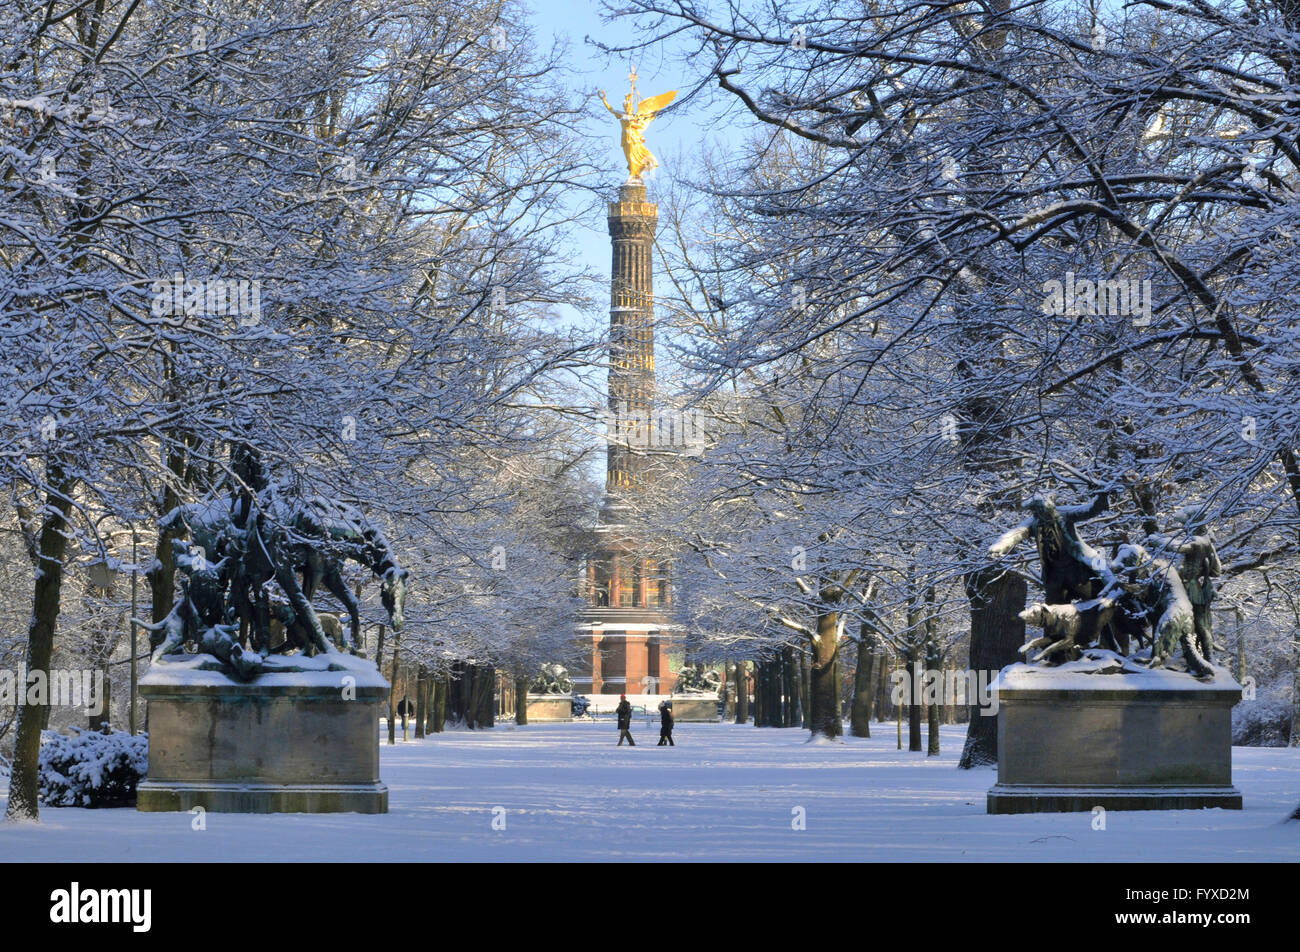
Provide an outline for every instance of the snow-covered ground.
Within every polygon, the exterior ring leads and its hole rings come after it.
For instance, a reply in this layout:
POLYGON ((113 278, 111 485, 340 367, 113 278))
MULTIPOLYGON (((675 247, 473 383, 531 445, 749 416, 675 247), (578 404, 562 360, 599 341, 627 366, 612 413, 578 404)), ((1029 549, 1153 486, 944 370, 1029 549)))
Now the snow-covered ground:
POLYGON ((451 732, 382 749, 382 778, 390 787, 389 815, 207 815, 205 831, 194 831, 190 814, 141 814, 131 810, 43 809, 41 825, 0 825, 0 861, 386 861, 528 860, 593 861, 716 860, 909 860, 1300 861, 1300 824, 1280 822, 1300 801, 1300 750, 1234 748, 1234 781, 1244 795, 1244 811, 1110 812, 1104 830, 1094 830, 1091 814, 987 816, 984 793, 996 778, 993 769, 956 770, 964 727, 943 728, 944 753, 937 758, 897 750, 894 725, 880 725, 873 738, 809 744, 803 731, 684 723, 675 730, 678 747, 656 748, 657 730, 636 724, 637 748, 618 748, 612 723, 591 722, 451 732), (794 828, 801 807, 807 828, 794 828))

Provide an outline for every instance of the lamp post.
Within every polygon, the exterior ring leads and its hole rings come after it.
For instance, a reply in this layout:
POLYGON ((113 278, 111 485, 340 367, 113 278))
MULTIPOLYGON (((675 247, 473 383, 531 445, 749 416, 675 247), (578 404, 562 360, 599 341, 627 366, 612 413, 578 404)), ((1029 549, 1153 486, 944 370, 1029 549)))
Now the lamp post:
MULTIPOLYGON (((128 624, 130 648, 129 732, 133 735, 137 732, 138 653, 137 639, 138 583, 139 572, 137 560, 138 552, 138 529, 134 525, 129 529, 131 537, 131 606, 128 624)), ((106 554, 102 561, 92 564, 90 572, 91 584, 106 591, 111 590, 114 579, 122 573, 121 561, 106 554)), ((120 530, 107 533, 108 542, 120 537, 128 530, 120 530)))

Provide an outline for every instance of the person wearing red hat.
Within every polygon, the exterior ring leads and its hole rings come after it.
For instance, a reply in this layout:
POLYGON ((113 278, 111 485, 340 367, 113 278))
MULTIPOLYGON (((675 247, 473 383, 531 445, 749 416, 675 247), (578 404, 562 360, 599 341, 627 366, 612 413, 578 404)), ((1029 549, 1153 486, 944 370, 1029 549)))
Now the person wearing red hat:
POLYGON ((616 710, 618 727, 620 732, 618 746, 622 746, 625 737, 631 747, 636 745, 630 733, 631 715, 631 707, 624 693, 616 710))

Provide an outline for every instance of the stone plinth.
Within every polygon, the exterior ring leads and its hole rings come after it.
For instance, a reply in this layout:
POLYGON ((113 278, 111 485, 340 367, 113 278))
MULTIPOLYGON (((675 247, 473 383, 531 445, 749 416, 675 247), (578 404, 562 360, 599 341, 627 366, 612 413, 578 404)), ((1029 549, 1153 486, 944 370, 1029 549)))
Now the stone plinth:
POLYGON ((147 778, 139 784, 137 806, 140 811, 187 811, 197 806, 213 812, 270 813, 387 812, 388 789, 379 779, 378 725, 381 708, 386 707, 389 687, 372 662, 346 655, 332 654, 309 659, 273 656, 266 661, 271 669, 245 685, 218 671, 201 669, 212 658, 201 654, 182 660, 156 662, 139 686, 148 705, 149 765, 147 778))
POLYGON ((994 684, 998 703, 998 782, 987 794, 988 813, 1066 812, 1089 811, 1098 806, 1111 810, 1159 810, 1219 807, 1241 809, 1241 793, 1231 783, 1231 709, 1241 696, 1241 687, 1222 669, 1216 667, 1214 679, 1201 682, 1185 672, 1164 669, 1148 670, 1109 653, 1092 650, 1085 659, 1054 668, 1017 664, 1004 669, 994 684))
POLYGON ((671 700, 673 709, 674 721, 678 723, 685 722, 715 722, 719 720, 718 710, 719 696, 715 694, 687 695, 680 694, 672 696, 671 700))
POLYGON ((526 716, 528 723, 565 722, 572 720, 572 695, 534 695, 530 694, 527 698, 526 716))

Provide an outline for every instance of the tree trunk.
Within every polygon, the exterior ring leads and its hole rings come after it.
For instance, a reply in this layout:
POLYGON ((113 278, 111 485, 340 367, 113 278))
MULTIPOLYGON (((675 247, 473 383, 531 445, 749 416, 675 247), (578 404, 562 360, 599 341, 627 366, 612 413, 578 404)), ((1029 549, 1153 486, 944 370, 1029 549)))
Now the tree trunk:
POLYGON ((843 667, 838 652, 834 665, 835 703, 835 715, 836 721, 840 726, 840 731, 842 736, 844 716, 844 684, 843 667))
POLYGON ((429 669, 426 673, 425 694, 425 736, 427 737, 434 732, 436 697, 437 689, 437 675, 429 669))
POLYGON ((496 709, 497 670, 493 665, 484 669, 482 708, 483 712, 482 725, 489 727, 495 727, 496 709))
POLYGON ((1293 716, 1289 741, 1289 747, 1300 747, 1300 643, 1297 643, 1294 653, 1293 678, 1293 716))
MULTIPOLYGON (((98 731, 111 726, 111 674, 110 661, 120 635, 102 625, 97 624, 96 629, 91 636, 88 660, 97 668, 102 681, 102 694, 98 697, 89 693, 94 683, 87 685, 87 725, 89 730, 98 731), (92 700, 98 701, 98 712, 91 710, 90 704, 92 700)), ((106 599, 110 594, 109 588, 104 588, 98 593, 106 599)), ((91 611, 92 599, 86 598, 87 609, 91 611)))
POLYGON ((769 687, 770 691, 768 708, 769 714, 769 726, 779 728, 784 724, 784 708, 783 704, 784 690, 783 666, 781 657, 779 655, 770 662, 769 669, 769 687))
MULTIPOLYGON (((927 756, 937 756, 940 752, 940 711, 939 704, 929 703, 927 707, 927 756)), ((933 614, 927 618, 927 628, 931 633, 926 646, 926 672, 935 672, 942 678, 940 667, 941 661, 938 654, 937 647, 933 639, 933 614)), ((942 703, 942 681, 936 693, 942 703)), ((933 588, 929 593, 933 595, 933 588)))
POLYGON ((850 712, 850 732, 853 737, 870 737, 870 725, 874 698, 875 678, 875 663, 876 657, 865 624, 860 631, 854 677, 854 692, 850 712))
POLYGON ((103 682, 102 697, 99 698, 100 709, 98 713, 90 713, 88 720, 89 729, 97 731, 111 727, 111 682, 109 677, 110 672, 106 661, 101 668, 103 682))
POLYGON ((776 727, 790 727, 790 679, 790 667, 787 655, 789 648, 782 648, 780 654, 776 654, 776 682, 778 686, 776 693, 776 727))
POLYGON ((463 692, 464 682, 468 675, 467 669, 463 663, 457 660, 452 662, 446 680, 445 717, 454 723, 460 721, 463 716, 463 692))
MULTIPOLYGON (((951 725, 955 723, 956 708, 955 704, 947 703, 952 699, 946 696, 943 700, 942 715, 942 723, 946 725, 951 725)), ((951 684, 955 673, 955 668, 950 660, 943 666, 944 678, 943 685, 951 684)))
POLYGON ((794 655, 794 648, 788 644, 783 650, 783 679, 785 687, 785 692, 783 712, 783 727, 795 727, 798 721, 798 707, 800 679, 794 655))
POLYGON ((422 664, 417 667, 416 698, 415 739, 421 739, 425 738, 425 726, 427 715, 426 706, 427 668, 422 664))
POLYGON ((779 677, 774 660, 765 659, 763 663, 763 684, 764 688, 763 717, 763 727, 771 727, 779 722, 779 677))
MULTIPOLYGON (((146 575, 150 589, 152 623, 157 624, 169 615, 175 603, 175 559, 172 542, 183 534, 184 529, 177 527, 159 532, 154 554, 155 561, 153 567, 146 575)), ((176 483, 184 480, 186 469, 184 454, 174 449, 167 454, 167 466, 173 477, 164 481, 159 518, 179 506, 181 501, 177 493, 176 483)), ((206 553, 206 557, 213 558, 216 553, 206 553)))
POLYGON ((482 670, 480 666, 474 664, 471 668, 471 675, 467 700, 467 724, 473 729, 477 729, 482 726, 482 697, 483 693, 482 680, 482 670))
POLYGON ((876 665, 877 675, 875 709, 880 722, 888 722, 895 719, 895 712, 891 694, 890 673, 890 663, 891 655, 882 645, 879 649, 876 665))
POLYGON ((463 669, 458 694, 457 713, 459 718, 469 730, 475 727, 474 686, 475 666, 466 664, 463 669))
POLYGON ((433 702, 433 718, 432 731, 437 732, 444 732, 445 726, 447 701, 450 688, 447 675, 442 675, 435 682, 435 690, 433 702))
POLYGON ((812 645, 809 697, 810 705, 810 729, 813 736, 839 737, 842 733, 840 714, 840 688, 838 680, 838 613, 833 611, 821 611, 817 618, 817 636, 812 645))
POLYGON ((515 722, 519 725, 527 725, 527 698, 529 679, 525 677, 517 677, 514 682, 515 692, 515 722))
MULTIPOLYGON (((400 632, 395 632, 393 647, 393 655, 391 665, 389 708, 388 725, 388 745, 395 745, 395 727, 398 685, 400 644, 400 632)), ((380 643, 382 644, 384 636, 384 626, 380 626, 380 643)))
POLYGON ((426 737, 437 731, 437 717, 436 713, 439 683, 439 678, 434 672, 430 670, 426 687, 427 694, 426 707, 426 737))
MULTIPOLYGON (((65 478, 59 465, 51 459, 47 464, 47 475, 51 488, 47 496, 39 538, 39 559, 34 586, 26 656, 26 668, 29 679, 34 673, 41 672, 48 682, 50 663, 59 613, 67 537, 65 526, 70 509, 73 481, 65 478)), ((49 696, 35 699, 42 703, 32 704, 26 686, 18 685, 17 720, 6 820, 39 819, 39 754, 41 733, 49 708, 49 696)))
POLYGON ((909 744, 908 750, 918 752, 922 750, 922 698, 917 688, 918 679, 915 674, 916 670, 919 665, 917 658, 918 651, 914 649, 908 651, 907 660, 907 672, 911 685, 910 702, 907 706, 909 744))
POLYGON ((901 703, 895 705, 895 713, 897 728, 897 749, 901 751, 903 748, 903 713, 904 707, 901 703))
MULTIPOLYGON (((1020 660, 1019 648, 1025 643, 1025 623, 1018 615, 1025 607, 1028 591, 1024 578, 1011 571, 989 567, 965 576, 966 593, 970 603, 971 628, 970 639, 970 668, 975 671, 999 671, 1007 665, 1020 660)), ((969 707, 968 731, 959 764, 962 769, 997 763, 997 717, 982 715, 977 704, 969 707)))
POLYGON ((778 728, 783 725, 783 706, 782 702, 783 692, 782 664, 779 656, 770 661, 767 667, 769 692, 766 707, 768 718, 767 726, 778 728))
POLYGON ((458 683, 459 687, 457 691, 457 719, 463 722, 467 728, 472 729, 474 725, 473 690, 474 666, 466 664, 462 669, 461 676, 458 683))
POLYGON ((457 716, 464 724, 466 728, 472 730, 475 726, 474 686, 475 666, 467 664, 462 669, 457 696, 457 716))
POLYGON ((927 676, 932 672, 941 679, 933 696, 937 697, 937 702, 927 702, 927 756, 934 756, 940 753, 939 719, 940 715, 939 704, 943 703, 941 660, 936 638, 935 588, 932 586, 927 588, 925 597, 926 615, 924 624, 926 633, 925 650, 925 665, 927 676))
MULTIPOLYGON (((735 717, 735 723, 740 724, 746 723, 748 719, 748 685, 747 662, 741 661, 736 664, 737 676, 737 695, 735 717)), ((1297 699, 1297 710, 1300 711, 1300 699, 1297 699)))
POLYGON ((491 687, 487 683, 491 669, 475 664, 467 665, 467 674, 464 691, 464 717, 466 726, 471 730, 491 726, 492 721, 491 705, 492 695, 491 687))
POLYGON ((806 654, 800 651, 798 668, 799 688, 799 725, 807 731, 811 726, 811 715, 809 707, 810 678, 806 654))
POLYGON ((493 727, 495 722, 495 667, 474 665, 473 693, 471 701, 473 713, 473 724, 475 728, 493 727))

